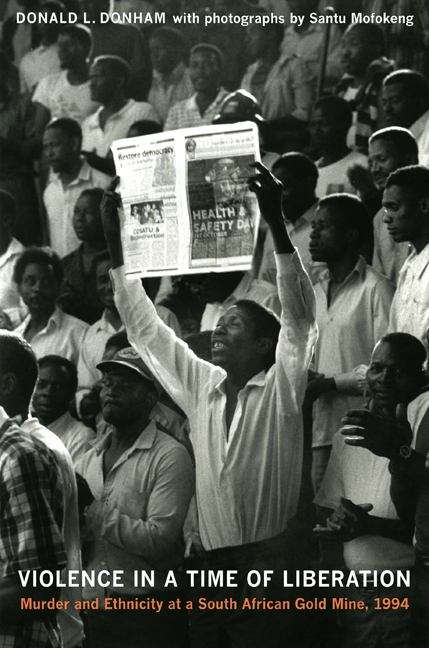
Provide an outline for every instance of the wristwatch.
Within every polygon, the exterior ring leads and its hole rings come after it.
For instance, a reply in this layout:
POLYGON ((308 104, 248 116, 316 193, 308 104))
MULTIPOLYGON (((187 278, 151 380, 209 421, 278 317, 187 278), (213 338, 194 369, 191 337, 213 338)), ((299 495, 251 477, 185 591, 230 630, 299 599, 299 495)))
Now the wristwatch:
POLYGON ((406 444, 402 444, 398 449, 398 454, 401 459, 405 460, 409 460, 412 454, 412 448, 408 445, 406 444))

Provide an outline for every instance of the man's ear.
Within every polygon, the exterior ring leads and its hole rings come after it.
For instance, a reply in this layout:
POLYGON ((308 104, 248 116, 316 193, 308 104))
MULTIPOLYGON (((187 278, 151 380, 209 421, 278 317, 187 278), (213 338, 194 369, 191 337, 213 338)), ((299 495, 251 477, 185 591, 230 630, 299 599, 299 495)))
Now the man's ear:
POLYGON ((256 352, 261 356, 266 356, 273 348, 273 339, 263 337, 258 339, 256 343, 256 352))
POLYGON ((406 155, 405 155, 401 163, 401 167, 404 166, 414 165, 418 164, 418 160, 414 154, 408 154, 406 155))
POLYGON ((422 212, 425 216, 429 216, 429 196, 423 198, 419 201, 419 205, 422 212))
POLYGON ((81 139, 77 137, 73 137, 72 140, 72 149, 75 153, 76 152, 80 153, 82 145, 82 143, 81 139))
POLYGON ((18 382, 15 374, 11 372, 6 372, 0 376, 0 396, 2 400, 8 399, 13 396, 16 391, 18 387, 18 382))
POLYGON ((344 233, 347 241, 350 245, 354 245, 357 250, 360 246, 359 235, 359 233, 357 229, 350 229, 344 233))
POLYGON ((148 391, 145 396, 145 403, 147 404, 148 408, 152 409, 158 401, 158 397, 155 391, 148 391))

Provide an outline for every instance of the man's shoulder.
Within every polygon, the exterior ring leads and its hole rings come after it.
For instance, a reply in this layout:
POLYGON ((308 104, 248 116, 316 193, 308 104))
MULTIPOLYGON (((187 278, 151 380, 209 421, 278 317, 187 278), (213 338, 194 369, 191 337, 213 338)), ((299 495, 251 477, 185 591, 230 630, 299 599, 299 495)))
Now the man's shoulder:
POLYGON ((67 272, 72 265, 79 261, 80 251, 79 253, 80 249, 81 246, 80 246, 74 250, 61 259, 61 263, 64 272, 67 272))
POLYGON ((427 389, 420 394, 413 400, 408 404, 407 409, 407 418, 414 433, 420 425, 422 421, 427 415, 429 411, 429 385, 427 385, 427 389))
POLYGON ((99 125, 99 115, 102 109, 102 106, 98 108, 92 113, 85 117, 83 121, 81 126, 82 130, 83 131, 89 128, 98 127, 99 125))
POLYGON ((149 102, 145 101, 136 101, 130 100, 134 102, 129 106, 128 111, 128 116, 135 119, 136 121, 141 118, 142 119, 146 118, 154 112, 154 108, 149 102))
POLYGON ((0 436, 0 469, 10 468, 18 466, 23 462, 34 467, 36 470, 41 464, 45 469, 48 464, 52 465, 53 457, 49 450, 47 451, 46 445, 38 437, 34 436, 13 421, 7 422, 7 428, 3 430, 0 436))
POLYGON ((56 458, 66 459, 66 463, 70 464, 68 452, 64 444, 58 436, 48 428, 40 423, 37 418, 29 418, 22 426, 28 426, 28 435, 42 445, 43 450, 49 449, 56 458))
POLYGON ((365 272, 365 282, 369 289, 377 291, 387 292, 393 295, 394 289, 393 285, 388 278, 370 265, 366 263, 365 272))
POLYGON ((353 164, 360 164, 366 166, 368 165, 368 156, 361 152, 356 150, 351 150, 342 160, 349 166, 353 164))
POLYGON ((96 188, 106 189, 113 179, 108 175, 90 166, 90 182, 93 187, 96 188))
POLYGON ((83 332, 89 329, 89 324, 61 310, 61 316, 62 324, 67 327, 76 330, 83 332))
POLYGON ((47 75, 39 81, 36 87, 36 94, 40 88, 42 90, 47 90, 51 91, 55 89, 58 84, 64 85, 66 82, 66 77, 63 70, 58 72, 51 73, 47 75))
POLYGON ((64 416, 65 421, 64 422, 73 437, 78 436, 83 440, 87 440, 88 438, 95 439, 95 433, 93 429, 87 426, 81 421, 74 417, 68 412, 64 416))
POLYGON ((383 207, 378 210, 373 219, 373 227, 375 232, 377 232, 381 230, 384 225, 383 220, 383 218, 385 211, 383 207))
POLYGON ((169 463, 177 463, 178 465, 191 464, 191 460, 188 451, 183 444, 176 440, 160 423, 156 422, 156 434, 152 448, 157 457, 157 460, 161 462, 166 459, 169 463))
POLYGON ((170 108, 170 112, 174 114, 179 113, 180 113, 187 110, 192 104, 192 102, 194 95, 192 95, 192 96, 185 99, 183 99, 173 104, 174 105, 170 108))

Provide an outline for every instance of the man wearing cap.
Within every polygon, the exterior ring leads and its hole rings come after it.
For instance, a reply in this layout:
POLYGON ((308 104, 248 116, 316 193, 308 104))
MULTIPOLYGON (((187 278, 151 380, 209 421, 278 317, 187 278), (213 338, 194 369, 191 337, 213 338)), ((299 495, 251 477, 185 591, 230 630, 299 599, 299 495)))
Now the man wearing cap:
POLYGON ((178 102, 169 110, 163 130, 170 130, 210 124, 219 111, 220 105, 228 92, 221 86, 221 73, 224 66, 224 58, 221 51, 215 46, 203 43, 199 43, 192 48, 189 61, 189 72, 195 93, 188 99, 178 102))
POLYGON ((95 499, 87 511, 87 523, 89 539, 88 570, 121 570, 123 586, 119 590, 90 588, 84 589, 84 598, 93 599, 98 596, 102 607, 107 605, 106 597, 134 601, 138 599, 144 603, 153 596, 164 604, 158 613, 142 614, 140 610, 121 610, 120 615, 107 608, 89 612, 86 617, 86 631, 91 648, 121 646, 125 636, 129 647, 145 645, 170 648, 181 647, 186 626, 180 613, 169 613, 167 622, 164 613, 167 609, 168 591, 164 589, 166 570, 179 566, 184 552, 182 528, 193 491, 193 466, 187 450, 163 431, 160 426, 148 417, 158 398, 158 388, 143 362, 132 348, 124 348, 112 358, 97 365, 103 374, 100 396, 103 417, 111 426, 110 431, 77 463, 77 470, 87 482, 95 499), (134 573, 154 571, 155 585, 150 587, 135 583, 134 573))

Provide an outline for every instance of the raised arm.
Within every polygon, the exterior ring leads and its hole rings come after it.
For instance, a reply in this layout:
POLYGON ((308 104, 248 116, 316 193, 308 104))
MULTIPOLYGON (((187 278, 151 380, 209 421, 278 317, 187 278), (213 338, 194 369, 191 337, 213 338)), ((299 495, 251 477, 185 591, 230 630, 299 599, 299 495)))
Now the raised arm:
POLYGON ((127 280, 124 270, 118 213, 120 198, 115 191, 118 182, 116 178, 105 193, 101 206, 102 219, 107 245, 112 262, 112 275, 114 286, 115 302, 126 329, 129 341, 173 400, 188 414, 194 410, 196 402, 207 392, 207 384, 213 375, 217 376, 221 370, 198 358, 183 341, 178 338, 172 329, 161 320, 153 304, 145 292, 139 279, 127 280))
POLYGON ((303 400, 307 371, 317 337, 317 329, 315 321, 315 298, 313 288, 299 256, 290 239, 285 225, 281 199, 283 186, 261 163, 254 163, 258 173, 249 180, 250 188, 256 193, 261 212, 269 227, 272 235, 276 257, 278 291, 282 309, 281 316, 281 329, 276 354, 276 372, 278 377, 286 379, 292 389, 292 393, 299 401, 303 400))

